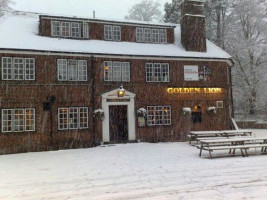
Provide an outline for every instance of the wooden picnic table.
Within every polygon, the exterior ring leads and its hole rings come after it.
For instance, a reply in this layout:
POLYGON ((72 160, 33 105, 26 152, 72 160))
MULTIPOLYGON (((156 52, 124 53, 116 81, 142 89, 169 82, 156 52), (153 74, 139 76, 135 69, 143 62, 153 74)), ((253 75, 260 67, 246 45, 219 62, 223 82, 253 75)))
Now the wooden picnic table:
POLYGON ((201 158, 202 151, 205 150, 209 151, 210 155, 210 158, 212 158, 211 152, 214 150, 229 150, 230 154, 232 149, 233 150, 233 154, 235 153, 235 149, 240 149, 241 152, 243 156, 246 155, 247 157, 248 156, 247 149, 252 148, 258 148, 258 147, 262 148, 261 152, 266 152, 267 148, 267 137, 245 137, 239 136, 241 137, 217 139, 216 138, 212 139, 204 140, 199 139, 200 144, 199 149, 200 147, 200 151, 199 155, 201 158), (244 149, 245 153, 245 154, 243 152, 244 149), (249 141, 249 144, 245 144, 248 143, 249 141))
POLYGON ((195 140, 199 137, 224 137, 241 136, 250 136, 252 135, 252 131, 248 130, 223 130, 221 131, 191 131, 189 135, 189 143, 190 145, 192 141, 197 141, 195 140))

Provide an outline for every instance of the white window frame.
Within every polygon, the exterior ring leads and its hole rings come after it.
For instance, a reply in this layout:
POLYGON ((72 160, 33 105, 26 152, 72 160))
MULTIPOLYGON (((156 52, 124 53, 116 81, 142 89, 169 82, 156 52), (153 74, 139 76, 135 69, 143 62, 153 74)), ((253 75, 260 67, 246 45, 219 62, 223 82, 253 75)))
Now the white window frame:
POLYGON ((149 28, 144 28, 144 32, 143 41, 147 43, 151 43, 151 29, 149 28))
POLYGON ((167 30, 165 29, 159 29, 159 43, 161 43, 166 44, 167 42, 167 30))
POLYGON ((88 39, 89 37, 89 26, 88 22, 83 22, 83 38, 84 38, 88 39))
POLYGON ((34 58, 30 58, 12 57, 2 57, 2 80, 13 80, 17 81, 24 80, 31 80, 29 81, 35 80, 35 72, 36 68, 35 64, 35 60, 34 58), (15 73, 16 69, 18 73, 15 74, 15 73), (30 75, 29 79, 28 76, 28 75, 30 75))
POLYGON ((111 41, 113 37, 112 36, 112 31, 113 33, 112 29, 113 31, 112 26, 113 25, 104 25, 104 39, 106 40, 110 40, 111 41))
POLYGON ((110 41, 121 41, 121 26, 111 25, 104 25, 104 39, 110 41))
POLYGON ((151 42, 154 43, 159 43, 159 29, 152 29, 151 34, 151 42))
POLYGON ((58 130, 70 130, 87 129, 89 127, 88 122, 88 107, 62 107, 58 108, 58 130), (77 118, 77 127, 71 127, 70 116, 71 113, 70 112, 71 109, 76 110, 77 118), (82 124, 86 124, 86 126, 81 127, 81 113, 85 113, 86 122, 82 124), (67 116, 67 118, 60 118, 61 111, 62 109, 67 111, 68 112, 63 114, 67 116), (60 124, 61 119, 67 121, 67 125, 66 123, 62 124, 63 125, 64 125, 62 129, 61 127, 61 122, 60 124), (83 112, 80 111, 83 110, 83 112))
POLYGON ((170 82, 170 76, 169 63, 147 63, 145 64, 146 72, 146 82, 161 82, 163 83, 170 82), (167 69, 167 80, 165 75, 164 77, 163 75, 163 68, 167 69), (155 70, 158 69, 159 69, 159 72, 155 70))
POLYGON ((71 22, 71 37, 74 38, 81 38, 81 30, 80 23, 78 22, 71 22))
POLYGON ((121 41, 121 27, 119 26, 113 26, 112 28, 113 30, 112 39, 115 41, 121 41))
POLYGON ((64 37, 71 37, 71 25, 70 24, 72 23, 65 21, 61 21, 61 36, 64 37), (68 34, 69 35, 66 34, 67 32, 68 34))
POLYGON ((65 59, 57 59, 57 80, 60 81, 88 81, 87 64, 87 60, 83 60, 65 59), (61 76, 63 77, 60 77, 61 76))
POLYGON ((104 81, 107 82, 112 82, 110 81, 117 82, 130 82, 130 71, 131 67, 130 66, 130 62, 126 62, 110 61, 104 61, 103 72, 104 70, 104 81), (119 71, 115 71, 114 69, 119 69, 119 71), (108 70, 104 69, 107 67, 108 67, 108 70), (114 78, 117 77, 117 79, 114 78))
POLYGON ((2 127, 1 129, 2 133, 17 132, 34 132, 36 129, 36 121, 35 116, 36 118, 35 109, 36 108, 20 108, 16 109, 2 109, 2 117, 1 121, 2 123, 2 127), (34 128, 32 129, 28 129, 26 125, 27 125, 27 119, 28 121, 27 114, 27 110, 31 110, 32 112, 32 119, 30 119, 33 123, 32 127, 34 128), (4 125, 3 127, 4 121, 9 121, 11 124, 11 130, 7 131, 4 131, 4 125), (11 116, 11 120, 4 120, 4 113, 5 111, 12 112, 8 115, 11 116), (18 116, 22 116, 23 118, 21 122, 24 124, 15 124, 15 121, 18 116), (19 111, 22 111, 22 114, 17 114, 15 113, 19 111), (15 130, 15 126, 20 128, 15 130), (21 127, 22 129, 22 130, 20 129, 21 127))
POLYGON ((143 36, 144 38, 144 29, 140 27, 137 27, 136 30, 136 41, 139 42, 143 42, 144 41, 143 36))
POLYGON ((150 126, 167 126, 171 125, 171 106, 167 105, 163 105, 165 106, 147 106, 147 125, 150 126), (166 112, 167 110, 167 114, 166 112))
POLYGON ((59 21, 51 21, 51 34, 54 38, 55 37, 61 36, 61 22, 59 21), (58 31, 54 31, 56 26, 55 24, 58 24, 57 28, 58 26, 59 28, 59 30, 58 31))

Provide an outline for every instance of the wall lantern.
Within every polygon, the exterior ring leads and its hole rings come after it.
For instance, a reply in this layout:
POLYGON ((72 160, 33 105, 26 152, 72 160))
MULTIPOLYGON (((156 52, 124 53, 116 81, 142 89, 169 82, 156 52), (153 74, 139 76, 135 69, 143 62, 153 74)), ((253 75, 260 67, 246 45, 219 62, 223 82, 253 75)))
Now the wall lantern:
POLYGON ((122 85, 119 87, 118 93, 117 91, 118 95, 118 97, 123 97, 125 94, 125 90, 122 85))

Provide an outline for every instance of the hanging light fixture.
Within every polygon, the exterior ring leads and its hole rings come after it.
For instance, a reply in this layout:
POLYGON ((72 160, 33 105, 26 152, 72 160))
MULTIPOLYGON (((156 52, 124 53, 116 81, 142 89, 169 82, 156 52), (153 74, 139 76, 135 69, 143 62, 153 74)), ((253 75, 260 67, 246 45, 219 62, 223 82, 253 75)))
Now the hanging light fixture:
POLYGON ((119 87, 118 93, 117 91, 118 95, 118 97, 123 97, 125 94, 125 90, 122 85, 119 87))

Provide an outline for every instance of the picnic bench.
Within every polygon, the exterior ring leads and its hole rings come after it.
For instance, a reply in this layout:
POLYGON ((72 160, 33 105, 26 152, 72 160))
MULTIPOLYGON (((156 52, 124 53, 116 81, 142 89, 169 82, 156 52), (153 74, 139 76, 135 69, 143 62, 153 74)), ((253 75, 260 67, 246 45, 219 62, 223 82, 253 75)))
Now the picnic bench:
POLYGON ((224 130, 220 131, 191 131, 189 135, 188 134, 189 144, 193 143, 191 142, 194 141, 198 141, 198 139, 202 138, 221 137, 225 138, 237 136, 250 136, 252 135, 252 131, 248 130, 224 130))
POLYGON ((204 150, 208 151, 211 159, 212 159, 212 152, 216 150, 229 150, 229 154, 235 154, 235 150, 238 149, 240 150, 243 157, 248 156, 248 150, 251 148, 261 148, 261 152, 266 152, 267 150, 267 137, 257 137, 259 138, 251 137, 241 137, 243 136, 239 137, 219 139, 214 138, 214 139, 203 140, 199 139, 200 144, 198 147, 200 150, 199 156, 201 157, 202 153, 203 149, 204 150))

